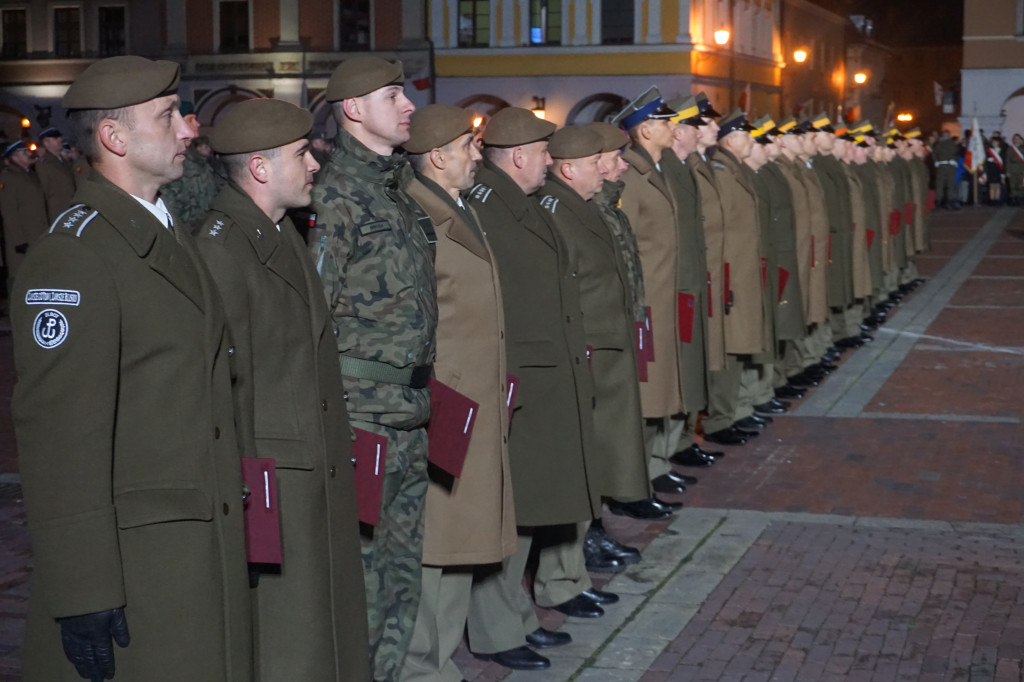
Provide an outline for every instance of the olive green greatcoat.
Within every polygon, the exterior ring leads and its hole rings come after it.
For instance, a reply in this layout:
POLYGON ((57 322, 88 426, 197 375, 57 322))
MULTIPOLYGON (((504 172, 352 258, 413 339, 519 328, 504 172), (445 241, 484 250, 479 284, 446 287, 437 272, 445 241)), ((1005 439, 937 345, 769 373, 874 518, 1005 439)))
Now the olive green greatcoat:
POLYGON ((663 151, 660 163, 667 183, 675 197, 679 235, 678 281, 680 293, 694 297, 693 323, 689 343, 680 339, 681 378, 684 402, 689 412, 698 412, 706 409, 709 389, 708 380, 707 318, 708 308, 707 279, 707 251, 702 223, 702 209, 701 200, 694 173, 689 164, 679 159, 672 149, 663 151))
POLYGON ((811 297, 810 293, 812 252, 811 243, 811 222, 812 216, 807 189, 798 166, 799 161, 794 161, 784 156, 780 156, 775 163, 789 187, 793 204, 795 244, 797 268, 796 276, 800 287, 801 313, 805 326, 809 327, 813 323, 811 319, 811 297))
POLYGON ((52 223, 65 210, 69 207, 76 188, 75 177, 75 172, 70 163, 65 163, 47 151, 41 150, 39 161, 35 164, 35 170, 39 178, 45 196, 46 206, 47 222, 52 223))
POLYGON ((623 501, 632 501, 648 497, 649 479, 645 450, 632 311, 628 271, 614 239, 593 202, 586 201, 562 181, 550 175, 546 183, 536 194, 545 217, 561 237, 566 246, 572 270, 578 283, 586 343, 590 351, 590 364, 596 401, 594 411, 594 451, 597 470, 592 478, 603 496, 623 501))
POLYGON ((516 552, 517 534, 508 451, 509 420, 507 402, 504 312, 497 264, 471 208, 462 208, 441 188, 429 178, 417 177, 406 191, 431 220, 437 237, 435 263, 438 297, 437 355, 434 364, 434 377, 474 401, 479 406, 461 476, 457 479, 432 468, 425 509, 423 563, 438 566, 496 563, 516 552))
POLYGON ((901 270, 908 266, 908 258, 913 252, 908 253, 908 246, 907 239, 911 231, 907 218, 907 204, 912 201, 908 162, 896 155, 887 165, 893 181, 893 209, 899 215, 897 231, 893 241, 893 249, 896 268, 901 270))
POLYGON ((797 249, 795 204, 793 193, 780 164, 768 162, 757 173, 762 176, 771 198, 771 221, 767 237, 776 261, 776 269, 768 268, 768 274, 774 278, 775 294, 774 300, 775 332, 779 340, 796 340, 804 337, 806 329, 804 318, 797 249), (785 271, 785 282, 783 283, 783 271, 785 271))
POLYGON ((4 262, 7 266, 9 278, 13 278, 25 257, 27 250, 38 237, 47 230, 51 222, 47 219, 44 193, 38 177, 33 171, 24 171, 12 165, 8 169, 0 174, 0 222, 2 226, 5 245, 4 262))
POLYGON ((767 349, 764 331, 764 299, 761 281, 761 228, 759 223, 756 191, 746 173, 749 169, 723 148, 719 146, 712 163, 718 183, 726 229, 723 250, 725 267, 728 271, 730 308, 725 317, 725 337, 726 351, 731 354, 758 354, 767 349))
POLYGON ((643 271, 646 304, 649 308, 654 360, 648 364, 648 381, 641 384, 640 391, 644 418, 657 418, 677 414, 685 410, 680 379, 680 365, 678 335, 678 233, 674 200, 663 176, 647 152, 634 144, 622 153, 629 166, 620 179, 625 183, 620 204, 637 238, 643 271))
POLYGON ((842 163, 830 154, 812 157, 812 169, 816 174, 824 192, 829 228, 825 250, 828 305, 833 308, 844 308, 853 303, 853 288, 852 261, 850 255, 852 246, 850 192, 846 175, 842 168, 842 163))
POLYGON ((82 184, 73 201, 85 206, 67 213, 56 229, 35 243, 17 278, 12 298, 12 331, 18 380, 12 404, 28 523, 32 535, 35 564, 24 660, 25 679, 50 682, 81 680, 63 654, 57 618, 124 606, 131 642, 125 650, 115 647, 116 681, 181 680, 247 682, 253 679, 252 624, 243 525, 242 487, 232 385, 230 337, 221 300, 189 234, 176 230, 180 241, 139 202, 98 175, 82 184), (37 316, 49 308, 65 319, 63 343, 41 326, 41 339, 58 342, 48 349, 34 339, 37 316), (63 289, 62 303, 26 305, 27 293, 46 297, 63 289))
POLYGON ((749 182, 755 189, 757 196, 758 220, 760 229, 761 259, 763 326, 763 332, 765 340, 765 351, 751 359, 756 363, 770 363, 775 361, 779 345, 775 315, 778 296, 778 259, 773 247, 772 226, 778 210, 774 207, 775 201, 769 184, 766 179, 767 173, 763 172, 764 167, 755 171, 744 164, 749 182))
POLYGON ((593 450, 594 426, 593 421, 594 389, 586 359, 586 345, 577 282, 572 273, 566 246, 544 218, 536 202, 524 193, 507 174, 487 160, 477 171, 477 184, 470 192, 470 200, 498 264, 505 320, 507 366, 519 380, 509 438, 509 456, 517 523, 522 526, 553 525, 580 522, 600 515, 600 492, 594 479, 597 468, 593 450))
POLYGON ((882 236, 886 224, 881 222, 881 214, 877 167, 875 163, 869 159, 864 163, 855 167, 857 173, 861 180, 865 205, 865 238, 872 290, 871 296, 882 296, 883 285, 882 252, 882 236))
POLYGON ((687 158, 687 163, 692 169, 700 198, 701 216, 706 253, 708 308, 707 329, 708 345, 708 371, 718 371, 725 368, 726 355, 725 346, 725 317, 723 287, 724 237, 725 227, 724 216, 715 175, 708 160, 697 152, 693 152, 687 158))
POLYGON ((320 281, 307 256, 305 245, 288 217, 277 226, 235 184, 225 185, 197 233, 197 244, 222 296, 235 346, 234 354, 246 456, 273 458, 276 466, 283 554, 280 571, 263 571, 254 598, 259 679, 263 682, 308 679, 345 681, 369 679, 368 636, 353 473, 351 437, 334 335, 320 281))
POLYGON ((895 195, 894 181, 889 169, 889 165, 881 162, 874 162, 876 186, 879 194, 879 214, 882 240, 881 249, 882 272, 884 276, 888 276, 893 270, 895 266, 894 256, 893 235, 891 229, 891 214, 894 209, 895 195))
POLYGON ((871 295, 872 291, 871 273, 865 232, 867 215, 867 204, 862 181, 855 167, 851 164, 843 163, 842 168, 846 175, 850 194, 850 201, 852 225, 852 235, 850 255, 853 283, 853 294, 855 298, 862 299, 871 295))
MULTIPOLYGON (((928 170, 922 159, 915 157, 908 161, 910 167, 913 184, 913 201, 915 205, 912 238, 913 249, 915 253, 921 253, 928 250, 930 241, 927 228, 928 214, 926 208, 929 189, 929 175, 928 170)), ((1013 152, 1008 152, 1009 157, 1013 152)))
POLYGON ((797 175, 803 183, 807 192, 810 240, 809 249, 808 306, 807 320, 809 324, 822 323, 828 320, 827 281, 827 254, 829 231, 829 224, 824 192, 816 175, 804 160, 797 159, 794 165, 797 175))

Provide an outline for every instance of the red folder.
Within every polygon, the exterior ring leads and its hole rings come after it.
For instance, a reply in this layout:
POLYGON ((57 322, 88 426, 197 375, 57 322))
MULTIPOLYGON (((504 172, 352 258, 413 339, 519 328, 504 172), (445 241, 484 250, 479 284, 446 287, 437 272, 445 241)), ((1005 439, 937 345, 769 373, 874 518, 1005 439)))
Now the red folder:
POLYGON ((867 248, 870 250, 874 240, 875 236, 875 231, 870 229, 866 229, 865 233, 867 248))
POLYGON ((779 282, 778 301, 781 302, 783 298, 784 291, 790 275, 789 271, 785 268, 779 267, 779 282))
POLYGON ((386 436, 353 427, 356 438, 353 442, 353 453, 355 461, 355 480, 358 515, 360 522, 373 526, 377 525, 379 521, 386 459, 387 441, 386 436))
POLYGON ((426 427, 429 445, 428 461, 456 477, 461 475, 471 438, 473 428, 479 409, 479 404, 452 388, 431 377, 429 384, 431 399, 431 415, 426 427))
POLYGON ((640 382, 648 382, 647 361, 647 354, 648 352, 646 347, 649 342, 645 332, 645 325, 641 322, 635 322, 638 371, 638 377, 640 382))
POLYGON ((679 337, 680 341, 687 344, 692 343, 696 300, 694 295, 678 292, 678 315, 679 337))
POLYGON ((514 409, 516 404, 515 400, 519 385, 519 379, 517 376, 510 374, 506 374, 507 393, 506 400, 509 417, 509 422, 511 422, 514 409))
POLYGON ((935 206, 935 190, 930 189, 928 195, 926 207, 928 211, 934 210, 935 206))
POLYGON ((894 236, 899 234, 901 217, 899 210, 894 210, 890 212, 890 236, 894 236))
POLYGON ((707 287, 708 309, 708 317, 711 318, 713 317, 713 306, 712 287, 712 283, 711 274, 709 270, 707 273, 707 287))
POLYGON ((914 204, 910 202, 906 202, 905 209, 906 223, 909 224, 913 222, 914 208, 914 204))
POLYGON ((653 328, 653 316, 651 306, 645 307, 646 315, 646 338, 647 342, 646 346, 647 356, 647 362, 655 362, 655 354, 653 328))
POLYGON ((761 258, 761 278, 762 288, 767 288, 767 265, 768 263, 767 258, 761 258))
POLYGON ((250 494, 244 505, 244 518, 247 559, 250 563, 261 563, 278 564, 282 563, 282 551, 275 461, 271 458, 255 458, 243 457, 241 461, 242 479, 250 494))

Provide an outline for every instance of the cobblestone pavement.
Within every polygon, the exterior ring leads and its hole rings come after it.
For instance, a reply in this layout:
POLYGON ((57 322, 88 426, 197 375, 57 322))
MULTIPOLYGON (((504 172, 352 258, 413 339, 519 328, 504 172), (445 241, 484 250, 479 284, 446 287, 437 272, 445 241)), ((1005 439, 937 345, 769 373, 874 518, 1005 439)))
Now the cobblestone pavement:
MULTIPOLYGON (((595 576, 595 583, 622 596, 603 618, 581 621, 541 608, 542 624, 572 633, 572 645, 545 651, 554 664, 547 672, 517 673, 477 660, 463 647, 456 658, 470 682, 565 682, 666 682, 789 680, 1022 680, 1024 629, 1023 494, 1024 400, 1024 211, 974 209, 933 215, 933 250, 917 262, 928 283, 905 300, 868 346, 846 355, 837 371, 747 446, 726 448, 726 456, 709 469, 686 471, 702 479, 679 498, 688 505, 670 522, 643 523, 613 516, 605 520, 610 533, 644 550, 644 562, 615 577, 595 576)), ((13 379, 5 320, 0 323, 0 420, 0 680, 17 680, 31 557, 21 507, 7 400, 13 379)))

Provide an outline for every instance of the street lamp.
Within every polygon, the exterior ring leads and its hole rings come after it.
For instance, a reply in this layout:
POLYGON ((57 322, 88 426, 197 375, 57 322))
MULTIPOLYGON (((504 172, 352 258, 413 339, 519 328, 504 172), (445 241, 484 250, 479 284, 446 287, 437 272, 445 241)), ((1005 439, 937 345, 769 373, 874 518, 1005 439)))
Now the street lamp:
POLYGON ((544 97, 534 96, 535 105, 532 109, 532 113, 539 119, 544 120, 546 115, 546 100, 544 97))
POLYGON ((798 63, 803 63, 807 60, 808 55, 807 51, 803 49, 799 49, 793 52, 794 61, 798 63))
POLYGON ((730 36, 730 31, 726 28, 722 28, 714 32, 714 39, 717 45, 723 46, 729 42, 730 36))
POLYGON ((863 72, 856 72, 853 77, 854 82, 860 85, 866 84, 867 79, 867 74, 863 72))
POLYGON ((904 112, 897 115, 897 120, 901 122, 909 122, 913 121, 914 117, 911 113, 904 112))

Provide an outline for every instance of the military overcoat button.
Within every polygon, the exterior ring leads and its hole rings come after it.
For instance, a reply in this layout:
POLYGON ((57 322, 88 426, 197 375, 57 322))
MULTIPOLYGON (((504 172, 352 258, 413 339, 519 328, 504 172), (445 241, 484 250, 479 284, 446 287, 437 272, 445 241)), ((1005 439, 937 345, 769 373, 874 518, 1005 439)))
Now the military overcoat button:
POLYGON ((336 467, 332 465, 329 469, 329 474, 333 479, 336 475, 336 467))
POLYGON ((215 427, 214 431, 214 435, 215 439, 219 439, 221 435, 221 431, 220 431, 219 427, 215 427))
POLYGON ((233 357, 235 353, 235 348, 234 346, 230 346, 227 351, 229 357, 233 357))
POLYGON ((230 508, 228 503, 224 503, 222 507, 222 510, 224 515, 228 515, 230 511, 230 508))
POLYGON ((327 411, 328 407, 327 401, 322 399, 321 403, 321 407, 323 411, 327 411))

